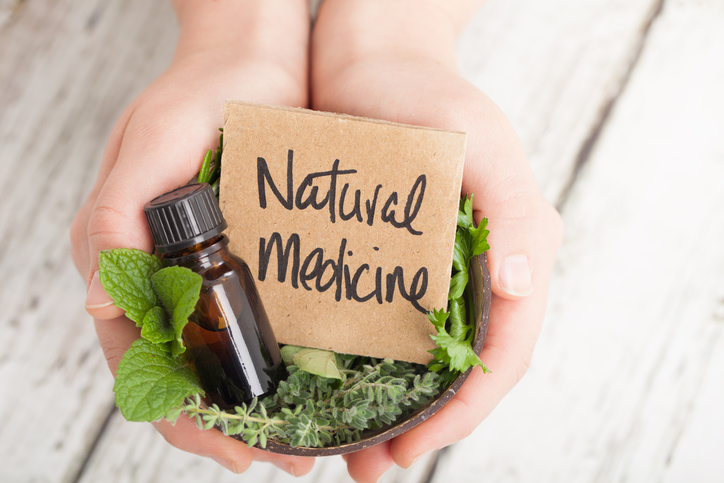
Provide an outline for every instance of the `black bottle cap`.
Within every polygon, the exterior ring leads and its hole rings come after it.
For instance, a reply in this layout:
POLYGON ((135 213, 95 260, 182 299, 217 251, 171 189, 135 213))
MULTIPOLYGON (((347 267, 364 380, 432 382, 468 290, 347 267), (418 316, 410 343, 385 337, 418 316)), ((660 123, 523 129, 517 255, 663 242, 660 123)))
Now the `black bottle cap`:
POLYGON ((187 185, 164 194, 152 200, 144 206, 144 213, 151 230, 157 252, 166 253, 194 245, 210 239, 220 234, 227 226, 219 207, 217 200, 210 185, 206 183, 187 185))

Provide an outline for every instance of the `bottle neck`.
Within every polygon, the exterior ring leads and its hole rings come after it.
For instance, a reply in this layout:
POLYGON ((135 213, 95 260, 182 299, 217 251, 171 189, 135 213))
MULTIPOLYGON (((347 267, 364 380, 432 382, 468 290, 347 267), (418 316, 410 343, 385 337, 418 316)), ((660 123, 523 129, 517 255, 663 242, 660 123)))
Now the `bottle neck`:
POLYGON ((170 252, 155 254, 161 259, 163 266, 180 265, 185 265, 190 262, 209 256, 221 250, 227 251, 228 239, 225 235, 221 234, 203 242, 186 247, 170 252))

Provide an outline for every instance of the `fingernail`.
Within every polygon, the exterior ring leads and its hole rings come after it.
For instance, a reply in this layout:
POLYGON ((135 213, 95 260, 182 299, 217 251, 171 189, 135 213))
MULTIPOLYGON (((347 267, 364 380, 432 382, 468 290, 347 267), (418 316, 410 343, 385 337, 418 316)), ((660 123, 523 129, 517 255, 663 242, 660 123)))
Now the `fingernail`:
POLYGON ((280 469, 296 477, 296 474, 294 468, 290 463, 278 461, 274 461, 271 463, 280 469))
POLYGON ((235 466, 232 462, 222 458, 214 456, 209 456, 209 458, 213 460, 215 462, 233 473, 238 474, 238 472, 235 466))
POLYGON ((533 290, 531 275, 528 257, 524 255, 511 255, 506 258, 500 268, 499 275, 500 284, 502 289, 509 294, 515 296, 526 296, 531 294, 533 290))
POLYGON ((100 281, 99 271, 95 271, 90 284, 85 302, 85 308, 92 310, 109 306, 113 304, 112 300, 105 291, 100 281))

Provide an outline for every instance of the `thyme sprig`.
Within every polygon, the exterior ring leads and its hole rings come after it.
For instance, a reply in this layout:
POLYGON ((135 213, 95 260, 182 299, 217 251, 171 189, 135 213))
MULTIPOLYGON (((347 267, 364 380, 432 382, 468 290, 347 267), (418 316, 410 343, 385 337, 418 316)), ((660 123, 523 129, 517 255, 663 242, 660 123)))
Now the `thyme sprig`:
POLYGON ((340 380, 320 376, 306 372, 293 365, 288 367, 289 377, 281 383, 276 394, 236 407, 233 412, 221 410, 216 404, 206 408, 198 394, 186 400, 186 404, 167 417, 174 420, 182 413, 195 420, 200 429, 216 427, 227 435, 236 435, 252 446, 258 443, 264 448, 270 440, 294 446, 319 447, 360 441, 363 431, 378 429, 403 418, 429 402, 440 390, 437 373, 420 371, 419 366, 387 359, 380 361, 368 358, 343 356, 340 380))

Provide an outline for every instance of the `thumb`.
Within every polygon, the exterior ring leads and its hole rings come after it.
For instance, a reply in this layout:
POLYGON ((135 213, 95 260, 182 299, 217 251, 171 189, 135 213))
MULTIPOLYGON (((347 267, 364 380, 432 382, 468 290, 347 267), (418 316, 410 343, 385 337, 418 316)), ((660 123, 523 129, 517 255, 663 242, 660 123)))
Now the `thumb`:
POLYGON ((111 299, 101 285, 98 269, 98 254, 103 250, 118 248, 136 248, 149 253, 153 251, 153 241, 143 213, 143 206, 157 196, 187 183, 198 170, 204 150, 215 147, 217 128, 222 122, 207 109, 194 113, 173 113, 172 118, 146 115, 147 109, 137 109, 131 117, 126 128, 116 161, 98 194, 88 216, 87 231, 89 278, 90 282, 85 303, 87 312, 97 319, 111 319, 122 315, 123 311, 113 305, 111 299))
POLYGON ((469 143, 462 189, 464 193, 474 193, 473 202, 474 217, 478 224, 483 217, 488 217, 489 241, 490 248, 488 255, 493 293, 505 299, 516 300, 532 295, 534 288, 535 247, 536 233, 542 219, 551 218, 554 210, 544 198, 531 172, 524 150, 512 127, 499 109, 489 101, 482 104, 485 115, 480 117, 484 120, 475 124, 473 135, 468 137, 469 143))

